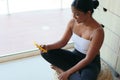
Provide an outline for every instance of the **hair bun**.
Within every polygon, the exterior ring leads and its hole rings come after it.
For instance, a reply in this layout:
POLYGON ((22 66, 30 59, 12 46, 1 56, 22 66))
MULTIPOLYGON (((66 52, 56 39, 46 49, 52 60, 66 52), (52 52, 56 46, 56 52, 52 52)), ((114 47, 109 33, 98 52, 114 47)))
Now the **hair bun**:
POLYGON ((93 8, 96 9, 99 5, 99 1, 97 0, 92 0, 93 4, 93 8))

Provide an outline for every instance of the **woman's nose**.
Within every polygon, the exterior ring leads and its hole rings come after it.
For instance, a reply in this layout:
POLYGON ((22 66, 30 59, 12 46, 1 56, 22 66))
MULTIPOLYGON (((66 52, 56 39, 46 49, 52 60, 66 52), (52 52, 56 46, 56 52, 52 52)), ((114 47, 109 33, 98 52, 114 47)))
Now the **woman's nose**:
POLYGON ((73 18, 76 19, 78 18, 73 14, 73 18))

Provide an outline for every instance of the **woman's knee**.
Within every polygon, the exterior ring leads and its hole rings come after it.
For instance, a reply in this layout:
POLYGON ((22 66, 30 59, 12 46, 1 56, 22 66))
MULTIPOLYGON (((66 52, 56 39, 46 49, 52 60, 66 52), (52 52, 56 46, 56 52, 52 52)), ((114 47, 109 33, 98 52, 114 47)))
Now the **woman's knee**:
POLYGON ((95 69, 88 69, 90 68, 82 70, 81 75, 80 73, 81 77, 81 80, 97 80, 97 77, 99 73, 99 70, 95 69))

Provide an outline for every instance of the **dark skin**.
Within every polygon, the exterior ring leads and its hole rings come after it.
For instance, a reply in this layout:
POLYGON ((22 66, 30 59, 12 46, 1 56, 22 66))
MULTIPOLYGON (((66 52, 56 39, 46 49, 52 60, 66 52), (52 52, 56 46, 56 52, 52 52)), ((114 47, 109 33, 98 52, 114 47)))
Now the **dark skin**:
POLYGON ((83 12, 78 10, 73 7, 72 7, 73 19, 70 20, 68 24, 67 28, 62 38, 62 39, 55 43, 47 45, 44 46, 44 48, 48 50, 61 48, 65 46, 67 44, 71 37, 73 33, 73 32, 81 37, 85 39, 90 40, 90 45, 86 54, 86 56, 83 60, 79 61, 76 65, 66 71, 64 71, 56 67, 54 67, 54 69, 59 70, 60 74, 59 75, 59 80, 67 80, 70 75, 79 70, 87 65, 94 59, 96 55, 98 55, 104 39, 104 31, 100 24, 92 17, 92 15, 91 11, 89 11, 86 13, 83 12))

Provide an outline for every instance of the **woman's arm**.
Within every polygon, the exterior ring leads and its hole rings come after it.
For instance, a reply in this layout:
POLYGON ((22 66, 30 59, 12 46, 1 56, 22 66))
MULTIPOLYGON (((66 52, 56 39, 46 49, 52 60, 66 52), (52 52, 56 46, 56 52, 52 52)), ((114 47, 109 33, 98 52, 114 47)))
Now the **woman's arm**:
POLYGON ((67 71, 67 72, 69 75, 79 70, 87 65, 94 59, 96 55, 98 55, 100 49, 102 45, 104 38, 104 32, 102 28, 98 29, 97 29, 94 34, 91 41, 89 48, 86 54, 86 57, 82 60, 79 62, 74 66, 67 71))
POLYGON ((48 50, 61 48, 65 46, 67 44, 70 39, 72 35, 72 28, 74 25, 74 20, 73 19, 71 20, 70 21, 67 26, 67 28, 63 36, 58 42, 51 44, 45 46, 46 49, 48 50))

